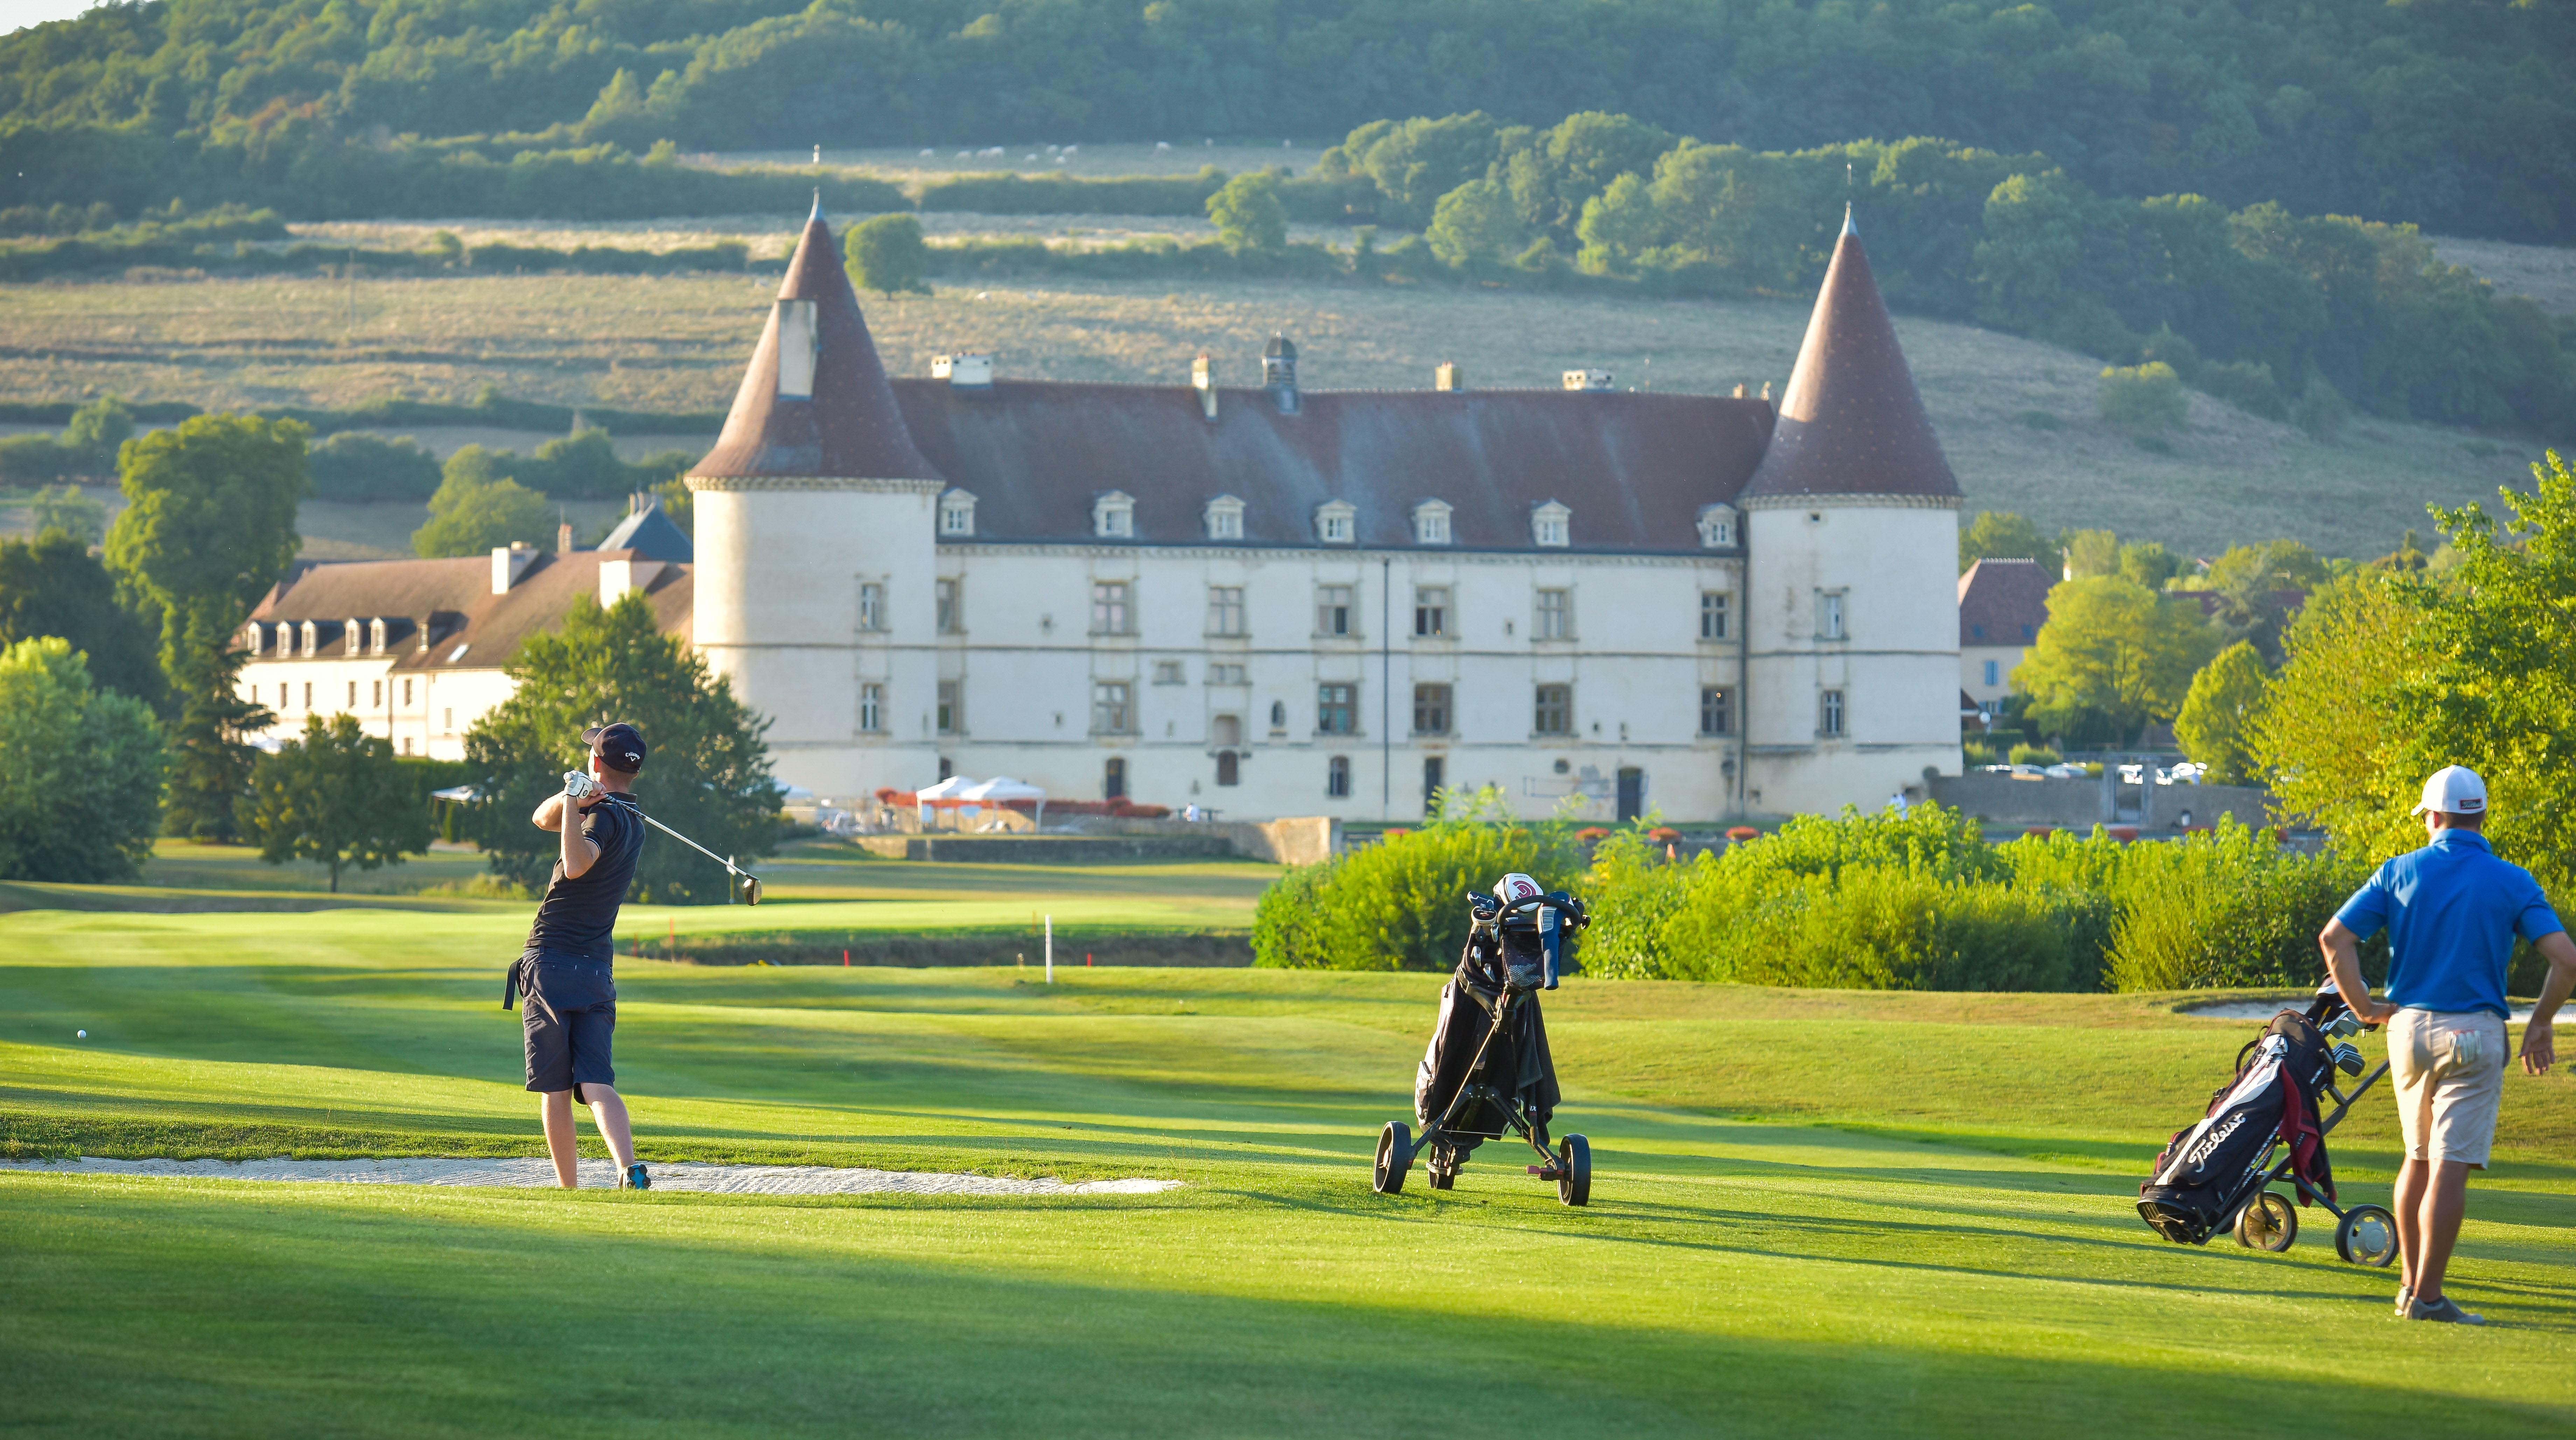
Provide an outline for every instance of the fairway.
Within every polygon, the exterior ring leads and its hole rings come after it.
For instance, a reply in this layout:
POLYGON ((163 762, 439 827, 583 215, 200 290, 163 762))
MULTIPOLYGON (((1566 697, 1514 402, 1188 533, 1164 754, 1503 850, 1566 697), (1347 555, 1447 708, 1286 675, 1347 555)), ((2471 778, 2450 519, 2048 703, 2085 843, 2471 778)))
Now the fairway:
MULTIPOLYGON (((2132 1214, 2137 1171, 2222 1074, 2250 1025, 2182 1017, 2168 998, 1849 994, 1574 980, 1548 1006, 1569 1098, 1558 1127, 1594 1137, 1594 1204, 1572 1211, 1490 1144, 1450 1193, 1371 1194, 1366 1159, 1377 1125, 1404 1114, 1439 977, 1199 970, 930 970, 621 965, 620 1074, 648 1160, 782 1163, 1186 1182, 1164 1195, 774 1197, 0 1174, 0 1409, 17 1433, 711 1433, 1416 1434, 1491 1414, 1541 1415, 1567 1433, 1988 1433, 2001 1420, 2111 1433, 2204 1432, 2260 1412, 2265 1433, 2507 1433, 2574 1421, 2576 1083, 2511 1081, 2498 1169, 2477 1187, 2455 1285, 2497 1324, 2473 1333, 2386 1320, 2392 1277, 2339 1264, 2320 1213, 2290 1255, 2163 1245, 2132 1214)), ((525 907, 243 915, 24 912, 0 918, 0 1141, 10 1156, 541 1155, 498 982, 525 907)), ((2334 1137, 2348 1197, 2385 1198, 2393 1127, 2383 1097, 2334 1137)))

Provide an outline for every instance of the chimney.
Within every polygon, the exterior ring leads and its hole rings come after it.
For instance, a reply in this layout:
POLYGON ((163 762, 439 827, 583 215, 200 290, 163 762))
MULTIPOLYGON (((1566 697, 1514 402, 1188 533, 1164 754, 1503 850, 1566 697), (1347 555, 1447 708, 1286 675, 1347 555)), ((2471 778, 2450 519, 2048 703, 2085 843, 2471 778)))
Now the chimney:
POLYGON ((1435 371, 1435 391, 1453 393, 1462 392, 1466 389, 1462 367, 1455 361, 1439 363, 1435 371))
POLYGON ((574 548, 574 535, 573 528, 566 517, 559 522, 557 537, 557 554, 570 554, 574 548))
POLYGON ((1733 387, 1732 397, 1739 399, 1749 398, 1748 386, 1744 383, 1740 382, 1733 387))
POLYGON ((1218 394, 1215 375, 1216 363, 1210 353, 1202 351, 1196 356, 1192 368, 1192 386, 1197 393, 1204 418, 1212 422, 1218 417, 1218 394))
POLYGON ((938 354, 932 358, 932 378, 948 380, 955 390, 989 392, 994 384, 994 357, 989 353, 938 354))
POLYGON ((630 550, 605 553, 601 559, 598 578, 598 598, 602 607, 611 606, 631 590, 648 590, 664 571, 664 562, 641 557, 630 550))
POLYGON ((491 553, 491 579, 492 593, 496 595, 507 594, 537 558, 537 552, 525 542, 516 542, 505 548, 494 548, 491 553))
POLYGON ((1271 394, 1280 414, 1293 415, 1299 413, 1299 394, 1297 376, 1297 348, 1283 333, 1274 333, 1263 354, 1263 385, 1271 394))
POLYGON ((1568 391, 1607 391, 1612 388, 1613 374, 1606 369, 1583 368, 1565 370, 1562 374, 1562 388, 1568 391))

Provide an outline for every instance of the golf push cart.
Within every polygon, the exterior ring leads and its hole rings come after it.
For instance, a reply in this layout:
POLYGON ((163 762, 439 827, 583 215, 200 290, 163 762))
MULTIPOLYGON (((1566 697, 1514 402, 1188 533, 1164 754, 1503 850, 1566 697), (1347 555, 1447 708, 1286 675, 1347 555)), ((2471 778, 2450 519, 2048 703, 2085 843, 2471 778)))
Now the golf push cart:
POLYGON ((1433 1189, 1451 1189, 1467 1156, 1483 1141, 1517 1134, 1536 1151, 1541 1163, 1526 1166, 1527 1174, 1556 1183, 1560 1202, 1574 1207, 1588 1204, 1592 1163, 1586 1136, 1569 1133, 1551 1148, 1548 1123, 1561 1096, 1546 1039, 1536 992, 1557 989, 1568 935, 1589 923, 1582 903, 1563 891, 1546 893, 1526 874, 1505 875, 1491 896, 1468 892, 1471 930, 1460 964, 1441 994, 1437 1025, 1416 1078, 1416 1119, 1424 1128, 1418 1140, 1404 1121, 1388 1122, 1378 1139, 1372 1188, 1385 1195, 1401 1192, 1416 1156, 1427 1156, 1427 1178, 1433 1189))
POLYGON ((2328 979, 2304 1013, 2285 1008, 2239 1053, 2236 1076, 2214 1093, 2205 1118, 2175 1135, 2142 1188, 2137 1208, 2148 1225, 2173 1243, 2204 1244, 2213 1234, 2231 1227, 2241 1245, 2276 1253, 2292 1248, 2299 1226, 2291 1199, 2268 1188, 2287 1176, 2302 1203, 2317 1203, 2336 1217, 2335 1250, 2348 1263, 2384 1267, 2397 1255, 2398 1239, 2394 1216, 2378 1204, 2339 1208, 2324 1141, 2356 1101, 2389 1071, 2386 1060, 2364 1075, 2365 1059, 2351 1038, 2366 1028, 2328 979), (2337 1087, 2336 1072, 2359 1080, 2348 1093, 2337 1087), (2319 1115, 2320 1095, 2337 1102, 2332 1112, 2319 1115))

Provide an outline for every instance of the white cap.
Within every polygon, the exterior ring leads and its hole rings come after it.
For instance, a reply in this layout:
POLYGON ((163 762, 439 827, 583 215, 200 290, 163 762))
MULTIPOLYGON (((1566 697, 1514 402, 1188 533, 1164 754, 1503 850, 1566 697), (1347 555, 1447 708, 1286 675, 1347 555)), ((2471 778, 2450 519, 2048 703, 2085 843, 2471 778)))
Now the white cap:
POLYGON ((2487 811, 2487 790, 2480 776, 2465 766, 2447 766, 2429 777, 2424 784, 2419 804, 2411 813, 2419 815, 2432 810, 2452 814, 2481 815, 2487 811))

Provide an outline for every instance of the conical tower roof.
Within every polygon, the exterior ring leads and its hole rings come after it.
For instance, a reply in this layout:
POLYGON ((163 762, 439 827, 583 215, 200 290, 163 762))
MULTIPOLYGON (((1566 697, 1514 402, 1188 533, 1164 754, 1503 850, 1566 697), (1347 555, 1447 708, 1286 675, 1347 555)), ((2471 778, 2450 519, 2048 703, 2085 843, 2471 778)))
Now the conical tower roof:
POLYGON ((1961 493, 1930 425, 1849 212, 1779 410, 1777 425, 1763 461, 1744 491, 1746 498, 1879 495, 1957 498, 1961 493))
POLYGON ((920 452, 906 426, 817 199, 717 444, 689 473, 708 478, 787 478, 940 480, 944 478, 920 452), (810 362, 788 351, 810 347, 810 362))

